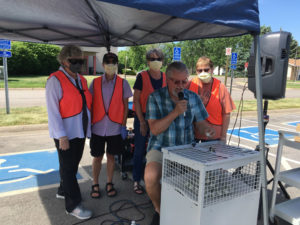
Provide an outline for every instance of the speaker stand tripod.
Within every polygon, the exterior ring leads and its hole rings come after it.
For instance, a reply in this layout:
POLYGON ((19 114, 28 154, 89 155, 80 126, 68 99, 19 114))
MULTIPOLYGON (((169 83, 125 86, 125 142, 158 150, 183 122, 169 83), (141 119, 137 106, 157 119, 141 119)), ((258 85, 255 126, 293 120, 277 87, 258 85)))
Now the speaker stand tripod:
MULTIPOLYGON (((264 121, 264 130, 263 128, 264 135, 265 137, 265 133, 266 127, 269 121, 269 115, 267 115, 268 105, 268 100, 264 100, 264 107, 263 111, 264 121)), ((267 142, 265 147, 266 157, 266 163, 269 169, 272 174, 273 176, 274 174, 274 169, 268 159, 269 148, 266 146, 268 146, 267 142)), ((287 192, 285 188, 281 182, 279 181, 278 183, 286 199, 290 199, 290 195, 287 192)), ((272 178, 266 182, 268 183, 266 184, 270 184, 273 180, 273 178, 272 178)), ((259 151, 259 145, 257 145, 255 150, 258 151, 259 151)))

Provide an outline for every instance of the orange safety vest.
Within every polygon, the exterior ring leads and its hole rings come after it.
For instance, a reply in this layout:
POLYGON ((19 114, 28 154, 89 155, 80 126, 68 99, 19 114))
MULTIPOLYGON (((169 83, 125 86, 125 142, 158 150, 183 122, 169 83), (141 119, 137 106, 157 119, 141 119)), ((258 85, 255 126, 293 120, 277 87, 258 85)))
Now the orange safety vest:
POLYGON ((103 100, 102 89, 102 75, 94 80, 93 87, 94 94, 93 95, 92 116, 92 124, 94 124, 102 120, 105 115, 108 115, 109 119, 114 122, 117 123, 121 124, 123 123, 124 113, 123 92, 123 80, 121 77, 117 76, 116 77, 114 88, 109 107, 108 112, 105 111, 105 108, 103 100))
MULTIPOLYGON (((82 102, 82 97, 79 91, 76 87, 62 71, 56 71, 50 75, 48 79, 54 76, 59 80, 62 90, 62 97, 59 102, 59 108, 61 116, 63 119, 71 117, 76 115, 82 112, 83 103, 82 102)), ((84 93, 86 99, 86 103, 89 110, 91 110, 92 100, 92 96, 88 88, 86 79, 81 75, 79 75, 81 83, 82 89, 84 93)))
MULTIPOLYGON (((220 82, 218 79, 213 78, 213 83, 211 91, 211 95, 209 100, 206 106, 206 110, 207 110, 209 116, 207 119, 211 124, 220 125, 222 125, 222 105, 221 105, 219 96, 220 82)), ((203 85, 201 81, 198 77, 194 77, 191 81, 189 89, 190 90, 198 94, 199 93, 199 89, 203 87, 203 85)))
MULTIPOLYGON (((154 89, 151 83, 150 76, 148 72, 149 71, 142 71, 141 74, 143 83, 142 90, 140 96, 140 100, 141 108, 143 113, 146 113, 146 106, 148 97, 153 91, 154 93, 154 89)), ((166 78, 165 73, 162 73, 163 78, 163 82, 162 87, 165 87, 166 85, 166 78)), ((135 111, 135 108, 133 104, 133 111, 135 111)))

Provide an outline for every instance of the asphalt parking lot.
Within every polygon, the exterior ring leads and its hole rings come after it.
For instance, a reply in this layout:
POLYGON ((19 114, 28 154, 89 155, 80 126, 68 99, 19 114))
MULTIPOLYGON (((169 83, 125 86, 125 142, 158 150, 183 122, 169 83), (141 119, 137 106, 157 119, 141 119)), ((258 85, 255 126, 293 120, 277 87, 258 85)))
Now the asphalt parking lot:
MULTIPOLYGON (((107 197, 104 190, 106 175, 105 164, 100 176, 101 199, 90 199, 91 181, 91 166, 92 158, 89 152, 89 146, 87 141, 82 159, 80 163, 79 180, 84 205, 92 210, 94 216, 89 221, 81 221, 65 214, 63 201, 55 198, 57 187, 57 159, 53 141, 49 137, 47 125, 32 125, 28 126, 4 127, 0 128, 0 224, 9 224, 13 225, 22 224, 30 225, 41 224, 45 225, 70 224, 121 224, 116 215, 127 218, 127 221, 135 220, 139 225, 148 225, 152 219, 153 208, 146 194, 137 196, 133 191, 133 183, 131 179, 131 172, 127 171, 128 179, 122 180, 119 168, 115 168, 114 183, 118 193, 117 197, 111 198, 107 197), (54 176, 45 178, 44 174, 49 172, 54 176)), ((244 112, 241 118, 236 119, 236 114, 232 115, 228 134, 229 144, 255 150, 258 140, 256 112, 244 112), (233 132, 230 138, 231 128, 233 132)), ((277 130, 296 131, 293 123, 300 122, 299 108, 292 110, 283 110, 269 111, 270 121, 267 126, 266 142, 270 144, 270 150, 268 156, 270 163, 274 166, 276 156, 278 139, 277 130)), ((22 104, 29 105, 27 99, 33 97, 32 105, 44 105, 44 89, 37 90, 18 90, 12 91, 11 103, 16 107, 22 107, 22 104)), ((300 152, 288 147, 284 149, 282 165, 283 170, 300 167, 300 152)), ((299 190, 289 186, 284 186, 292 198, 300 196, 299 190)), ((236 82, 233 91, 236 100, 240 97, 242 84, 236 82)), ((299 91, 293 92, 287 90, 287 95, 291 98, 299 98, 299 91)), ((285 201, 285 197, 278 191, 278 201, 285 201)), ((253 99, 253 94, 246 91, 246 99, 253 99)), ((268 180, 273 177, 267 167, 268 180)), ((268 194, 271 194, 272 182, 268 186, 268 194)), ((128 119, 128 127, 132 127, 132 119, 128 119)), ((289 225, 285 221, 280 221, 280 225, 289 225)), ((1 99, 5 99, 2 95, 5 91, 1 90, 1 99)), ((1 100, 1 107, 6 107, 1 100)), ((260 218, 258 225, 263 224, 260 218)))
MULTIPOLYGON (((64 203, 60 200, 55 198, 57 183, 46 185, 36 175, 37 185, 28 188, 26 185, 15 190, 0 191, 0 224, 106 224, 110 224, 118 220, 111 211, 123 207, 118 211, 118 215, 124 216, 130 220, 137 220, 138 224, 146 225, 150 223, 153 211, 153 208, 146 194, 141 196, 133 193, 132 188, 131 172, 128 172, 128 179, 122 180, 120 174, 120 170, 116 167, 114 181, 118 194, 115 198, 108 198, 103 190, 105 183, 105 168, 101 171, 100 180, 101 193, 102 197, 99 199, 91 199, 89 195, 91 187, 91 157, 89 153, 88 141, 80 164, 81 168, 80 188, 84 199, 83 204, 93 210, 94 216, 91 220, 85 221, 81 221, 65 214, 64 207, 64 203), (130 200, 136 205, 124 204, 126 200, 130 200), (139 205, 138 211, 134 206, 139 205), (112 220, 109 222, 102 223, 106 220, 112 220), (39 183, 43 185, 39 187, 39 183)), ((48 134, 47 125, 30 126, 3 128, 0 129, 0 160, 12 155, 36 153, 48 152, 54 149, 53 141, 49 138, 48 134)), ((266 129, 277 130, 281 129, 292 131, 296 129, 292 126, 288 122, 300 121, 300 116, 296 110, 284 111, 270 111, 270 121, 266 129)), ((293 149, 287 148, 284 152, 285 161, 282 165, 284 169, 299 167, 300 163, 299 153, 293 149)), ((230 144, 236 146, 240 140, 240 146, 252 149, 254 149, 257 143, 243 135, 239 138, 233 135, 230 144)), ((244 114, 241 126, 242 130, 248 127, 253 127, 257 126, 257 121, 255 113, 244 114)), ((270 149, 269 158, 270 162, 274 165, 277 145, 271 145, 270 149)), ((293 197, 299 196, 299 191, 291 187, 286 187, 289 194, 293 197)), ((51 157, 47 157, 38 159, 45 165, 51 161, 51 157)), ((234 120, 234 114, 231 120, 230 128, 233 128, 234 120)), ((30 161, 31 157, 22 157, 24 161, 30 161)), ((285 200, 281 193, 279 194, 279 201, 285 200)), ((272 177, 268 169, 268 178, 272 177)), ((128 127, 133 122, 130 118, 128 127)), ((272 183, 268 186, 269 194, 272 183)), ((257 224, 263 224, 260 220, 257 224)), ((16 187, 18 182, 14 182, 16 187)), ((286 225, 283 221, 281 224, 286 225)), ((1 166, 5 166, 4 162, 1 166)))

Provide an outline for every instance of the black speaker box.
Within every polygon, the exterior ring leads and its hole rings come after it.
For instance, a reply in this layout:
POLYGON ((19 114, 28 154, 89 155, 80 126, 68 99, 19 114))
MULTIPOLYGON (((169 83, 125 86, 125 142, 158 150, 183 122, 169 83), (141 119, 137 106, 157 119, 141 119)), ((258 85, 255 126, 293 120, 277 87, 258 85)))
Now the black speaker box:
MULTIPOLYGON (((286 83, 288 63, 290 46, 291 36, 290 32, 279 31, 281 32, 274 32, 270 33, 260 36, 260 45, 261 63, 262 85, 262 95, 263 99, 269 99, 274 100, 279 99, 285 97, 286 83)), ((254 44, 252 44, 250 55, 248 71, 248 86, 249 90, 253 92, 256 97, 255 72, 255 61, 254 44)))

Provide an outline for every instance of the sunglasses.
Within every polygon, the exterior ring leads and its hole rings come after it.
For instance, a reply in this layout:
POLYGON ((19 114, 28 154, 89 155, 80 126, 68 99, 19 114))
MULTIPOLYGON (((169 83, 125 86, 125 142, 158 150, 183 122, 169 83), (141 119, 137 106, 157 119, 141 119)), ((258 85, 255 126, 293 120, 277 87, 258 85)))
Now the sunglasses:
POLYGON ((147 60, 152 61, 162 61, 162 58, 150 58, 147 60))
POLYGON ((68 59, 69 63, 74 64, 74 65, 77 64, 83 65, 84 63, 84 59, 74 59, 70 58, 72 59, 68 59))
POLYGON ((200 73, 205 72, 209 72, 210 69, 208 68, 204 69, 197 69, 197 72, 200 73))
POLYGON ((188 83, 188 79, 187 78, 184 80, 176 80, 172 78, 168 78, 176 85, 181 85, 179 84, 186 85, 188 83))

